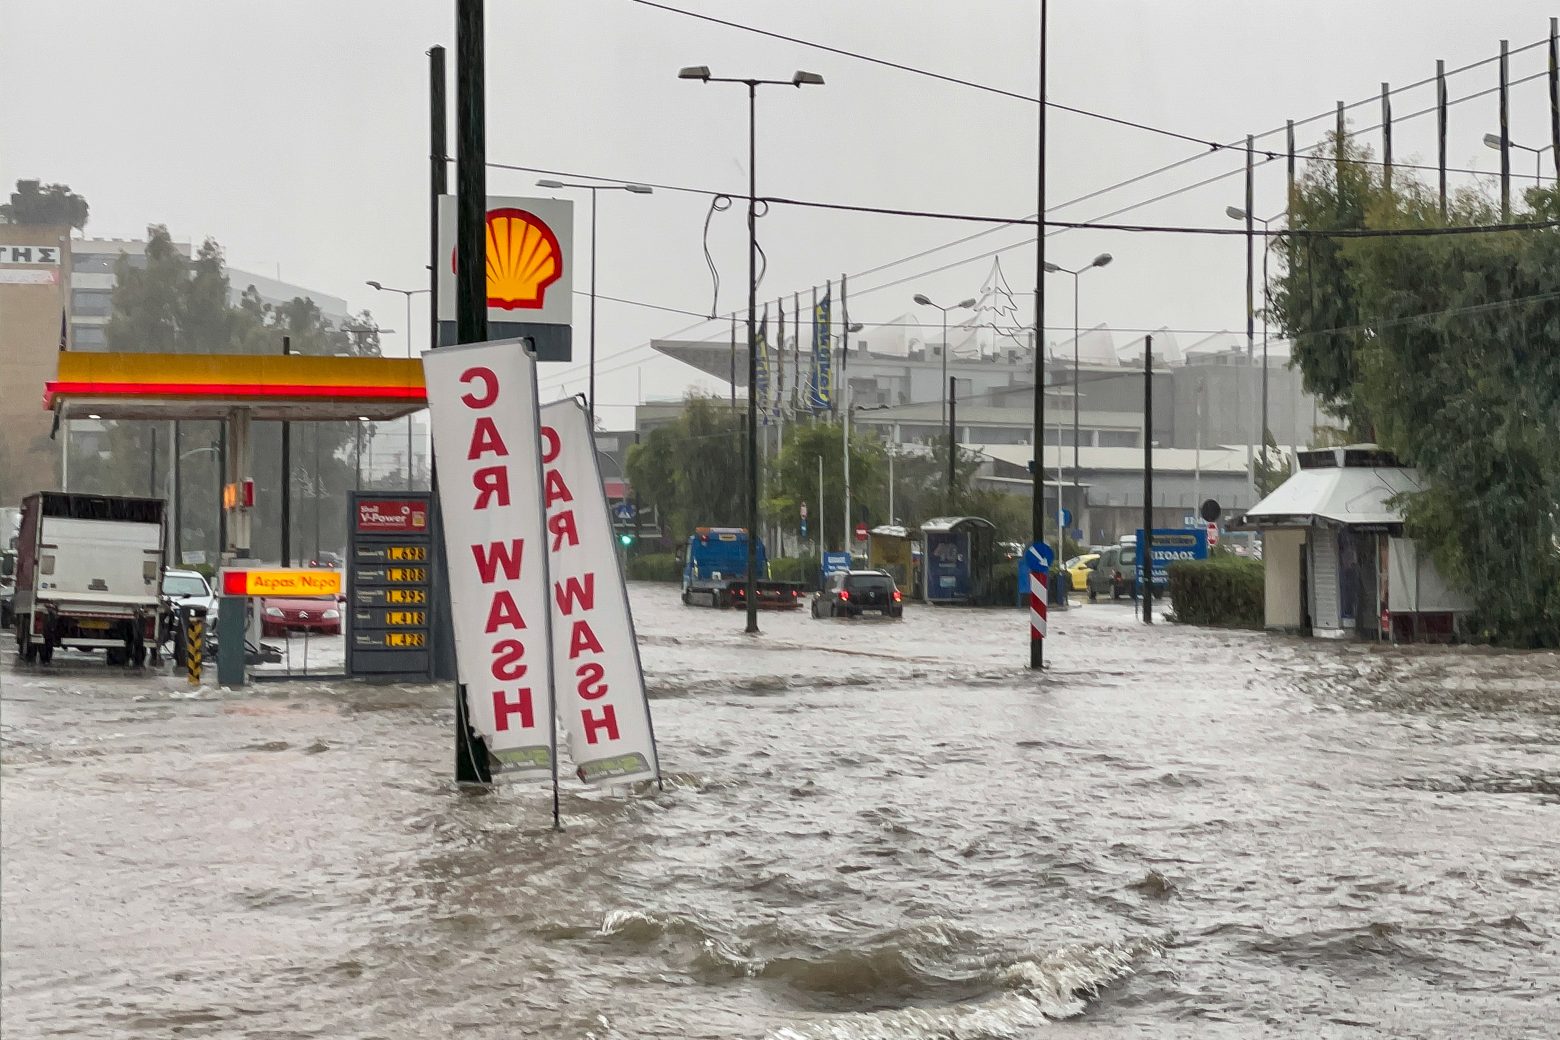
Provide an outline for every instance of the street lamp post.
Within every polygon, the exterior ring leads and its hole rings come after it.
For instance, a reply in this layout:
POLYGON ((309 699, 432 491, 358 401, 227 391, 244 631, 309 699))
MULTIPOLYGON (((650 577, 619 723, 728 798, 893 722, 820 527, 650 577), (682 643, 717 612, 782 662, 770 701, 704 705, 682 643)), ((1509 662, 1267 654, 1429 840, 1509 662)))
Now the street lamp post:
POLYGON ((648 195, 654 191, 651 187, 635 183, 608 185, 599 185, 544 179, 537 182, 537 186, 552 189, 587 189, 591 195, 590 302, 589 378, 588 386, 587 409, 590 430, 595 431, 596 386, 596 310, 597 232, 598 190, 621 190, 636 194, 648 195))
MULTIPOLYGON (((1259 448, 1264 465, 1268 464, 1266 452, 1266 442, 1269 427, 1268 396, 1268 312, 1270 308, 1270 295, 1268 283, 1268 260, 1271 237, 1268 233, 1271 221, 1278 218, 1261 218, 1240 207, 1228 206, 1225 212, 1234 220, 1246 222, 1249 230, 1252 221, 1262 223, 1264 232, 1263 265, 1262 271, 1264 302, 1264 310, 1262 320, 1262 375, 1260 387, 1261 401, 1261 431, 1259 437, 1259 448)), ((1255 303, 1251 289, 1250 269, 1253 263, 1252 252, 1248 244, 1248 329, 1255 303)))
POLYGON ((976 299, 970 298, 948 307, 943 307, 935 303, 923 294, 915 294, 913 300, 917 305, 934 307, 941 312, 942 324, 942 377, 940 385, 944 388, 940 426, 947 426, 947 420, 948 354, 947 315, 950 310, 959 309, 973 309, 976 305, 976 299))
MULTIPOLYGON (((411 296, 418 294, 430 293, 432 288, 409 289, 400 289, 386 286, 377 281, 370 280, 365 283, 376 290, 399 293, 405 297, 406 307, 406 324, 407 356, 410 360, 413 356, 411 322, 411 296)), ((413 489, 413 462, 415 455, 413 444, 413 423, 410 413, 407 417, 407 470, 406 477, 408 490, 413 489)))
MULTIPOLYGON (((1073 408, 1074 456, 1073 476, 1075 521, 1082 521, 1082 498, 1079 480, 1080 466, 1080 439, 1081 435, 1079 418, 1080 400, 1079 382, 1080 376, 1080 354, 1079 283, 1081 274, 1091 269, 1105 267, 1113 261, 1111 253, 1100 253, 1086 266, 1075 270, 1061 267, 1053 263, 1046 263, 1044 269, 1048 273, 1063 273, 1072 276, 1074 283, 1074 323, 1073 408)), ((1060 550, 1062 533, 1061 518, 1061 484, 1059 476, 1058 487, 1058 547, 1060 550)), ((1059 437, 1059 461, 1061 455, 1059 437)))
POLYGON ((756 384, 757 370, 756 292, 757 288, 756 195, 756 90, 761 85, 800 86, 824 84, 823 76, 798 69, 790 81, 712 77, 708 66, 688 66, 679 70, 678 78, 706 83, 738 83, 746 86, 749 97, 749 162, 748 239, 749 274, 748 285, 748 363, 747 449, 748 505, 747 570, 745 593, 747 621, 745 631, 751 634, 758 633, 755 575, 756 567, 756 540, 758 536, 758 500, 756 384))
MULTIPOLYGON (((1508 140, 1507 145, 1512 148, 1528 151, 1535 155, 1535 166, 1536 184, 1542 186, 1542 159, 1543 153, 1552 149, 1553 145, 1547 145, 1536 148, 1508 140)), ((1499 151, 1501 147, 1501 137, 1496 134, 1485 134, 1483 140, 1484 144, 1489 148, 1499 151)))

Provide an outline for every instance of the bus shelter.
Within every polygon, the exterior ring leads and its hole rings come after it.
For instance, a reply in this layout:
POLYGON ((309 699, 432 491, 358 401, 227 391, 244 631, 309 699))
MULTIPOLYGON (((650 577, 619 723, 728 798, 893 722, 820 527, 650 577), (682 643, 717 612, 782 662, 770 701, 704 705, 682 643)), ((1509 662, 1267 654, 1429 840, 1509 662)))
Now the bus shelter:
POLYGON ((997 545, 995 526, 988 520, 978 517, 942 517, 926 521, 921 528, 923 539, 922 595, 927 602, 935 604, 988 605, 994 603, 997 564, 1002 555, 997 545))

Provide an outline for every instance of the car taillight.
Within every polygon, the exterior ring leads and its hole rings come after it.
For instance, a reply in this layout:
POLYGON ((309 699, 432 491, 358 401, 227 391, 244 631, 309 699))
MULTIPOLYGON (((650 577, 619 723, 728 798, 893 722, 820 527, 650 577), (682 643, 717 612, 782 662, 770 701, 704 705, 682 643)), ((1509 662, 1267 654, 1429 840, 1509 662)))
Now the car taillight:
POLYGON ((839 597, 841 601, 849 601, 850 597, 848 590, 840 590, 839 597))
POLYGON ((792 594, 793 598, 797 598, 799 595, 799 590, 792 589, 792 594))
POLYGON ((896 603, 902 601, 902 593, 896 589, 893 593, 893 599, 896 603))

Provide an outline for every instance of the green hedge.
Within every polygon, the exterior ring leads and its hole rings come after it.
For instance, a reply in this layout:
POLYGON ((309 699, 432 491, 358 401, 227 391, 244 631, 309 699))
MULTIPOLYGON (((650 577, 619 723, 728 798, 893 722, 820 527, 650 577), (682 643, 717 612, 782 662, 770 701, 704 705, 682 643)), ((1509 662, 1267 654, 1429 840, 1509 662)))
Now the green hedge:
POLYGON ((682 569, 674 553, 653 553, 631 557, 628 562, 628 576, 631 580, 681 583, 682 569))
POLYGON ((819 563, 816 555, 790 558, 781 558, 770 561, 770 578, 777 581, 800 582, 811 588, 817 585, 819 570, 819 563))
POLYGON ((1264 569, 1260 561, 1237 557, 1216 557, 1208 560, 1173 563, 1168 569, 1169 591, 1173 606, 1172 620, 1179 623, 1261 629, 1264 623, 1264 569))

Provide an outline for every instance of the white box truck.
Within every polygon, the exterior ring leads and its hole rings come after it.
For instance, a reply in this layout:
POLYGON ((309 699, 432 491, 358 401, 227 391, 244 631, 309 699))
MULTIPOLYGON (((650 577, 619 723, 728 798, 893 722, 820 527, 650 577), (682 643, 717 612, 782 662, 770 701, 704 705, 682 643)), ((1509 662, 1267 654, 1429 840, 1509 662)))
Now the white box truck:
POLYGON ((164 501, 157 499, 102 496, 42 491, 24 499, 17 551, 15 588, 12 611, 18 651, 24 661, 49 663, 56 648, 105 649, 108 664, 142 666, 149 655, 155 664, 161 580, 164 566, 164 501))

